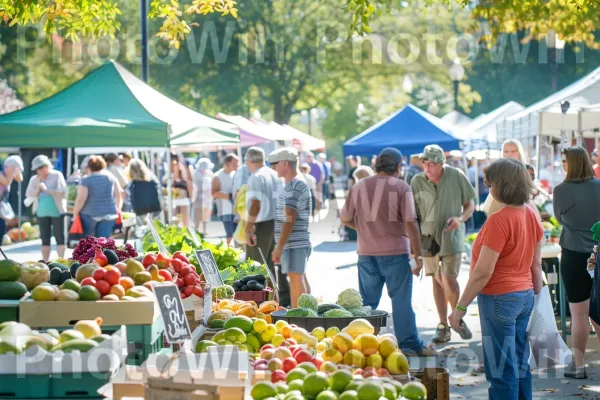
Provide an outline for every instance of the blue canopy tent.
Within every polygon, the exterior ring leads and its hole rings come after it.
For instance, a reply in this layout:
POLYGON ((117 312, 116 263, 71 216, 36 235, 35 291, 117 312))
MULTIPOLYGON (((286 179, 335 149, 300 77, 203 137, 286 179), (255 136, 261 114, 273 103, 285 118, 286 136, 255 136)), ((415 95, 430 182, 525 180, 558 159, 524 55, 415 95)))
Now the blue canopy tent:
POLYGON ((452 133, 453 126, 409 103, 393 115, 369 128, 360 134, 350 139, 343 144, 344 155, 372 156, 377 154, 386 147, 396 148, 406 155, 421 153, 426 145, 437 144, 446 151, 460 149, 461 140, 456 133, 452 133))

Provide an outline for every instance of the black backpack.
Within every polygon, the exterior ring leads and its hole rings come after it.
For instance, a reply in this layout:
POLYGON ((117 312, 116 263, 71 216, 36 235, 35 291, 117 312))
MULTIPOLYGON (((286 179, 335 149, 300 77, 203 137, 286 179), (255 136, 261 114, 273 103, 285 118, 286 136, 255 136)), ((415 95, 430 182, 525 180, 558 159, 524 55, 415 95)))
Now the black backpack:
POLYGON ((136 215, 142 215, 161 211, 161 205, 158 192, 159 188, 158 183, 152 180, 150 181, 132 181, 130 185, 131 206, 136 215))

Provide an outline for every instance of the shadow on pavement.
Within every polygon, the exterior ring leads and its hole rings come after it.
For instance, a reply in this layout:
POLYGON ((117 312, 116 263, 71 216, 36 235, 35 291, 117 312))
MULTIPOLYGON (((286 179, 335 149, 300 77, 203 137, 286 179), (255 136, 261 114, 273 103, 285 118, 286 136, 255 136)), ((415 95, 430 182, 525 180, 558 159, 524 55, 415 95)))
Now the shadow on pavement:
POLYGON ((349 252, 356 251, 357 246, 357 242, 344 242, 338 241, 334 242, 330 241, 326 241, 321 243, 313 248, 313 251, 318 252, 336 253, 349 252))

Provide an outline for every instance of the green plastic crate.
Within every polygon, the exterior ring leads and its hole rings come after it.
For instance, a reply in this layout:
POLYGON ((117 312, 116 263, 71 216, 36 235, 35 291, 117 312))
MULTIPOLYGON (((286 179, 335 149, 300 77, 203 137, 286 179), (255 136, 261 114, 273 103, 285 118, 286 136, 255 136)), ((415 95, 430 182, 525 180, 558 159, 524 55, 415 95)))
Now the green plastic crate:
POLYGON ((97 392, 99 388, 107 384, 112 376, 112 373, 82 373, 77 374, 66 374, 52 375, 50 382, 50 399, 88 399, 92 398, 96 399, 101 397, 97 392))
POLYGON ((0 323, 11 321, 18 321, 19 313, 19 300, 0 300, 0 323))
POLYGON ((27 375, 23 376, 13 375, 0 375, 0 399, 46 399, 50 397, 51 379, 51 375, 27 375))

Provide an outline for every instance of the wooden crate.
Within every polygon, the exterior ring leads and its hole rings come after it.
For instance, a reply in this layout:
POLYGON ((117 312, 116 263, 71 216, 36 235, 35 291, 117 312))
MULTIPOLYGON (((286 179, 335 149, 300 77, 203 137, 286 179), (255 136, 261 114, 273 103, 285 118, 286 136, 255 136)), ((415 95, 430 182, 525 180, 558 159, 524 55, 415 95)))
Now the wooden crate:
POLYGON ((419 370, 410 370, 411 375, 420 380, 425 386, 427 388, 428 400, 450 400, 449 371, 445 368, 426 368, 419 370))

